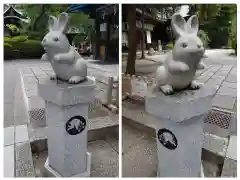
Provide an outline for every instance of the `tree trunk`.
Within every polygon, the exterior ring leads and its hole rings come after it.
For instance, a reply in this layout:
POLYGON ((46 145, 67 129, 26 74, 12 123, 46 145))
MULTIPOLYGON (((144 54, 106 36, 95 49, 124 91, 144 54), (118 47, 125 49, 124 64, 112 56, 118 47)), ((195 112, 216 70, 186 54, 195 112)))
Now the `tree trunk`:
POLYGON ((36 31, 37 27, 37 25, 40 19, 41 19, 45 12, 45 6, 47 5, 43 4, 40 6, 42 6, 41 9, 41 11, 39 15, 36 19, 33 25, 32 30, 32 31, 36 31))
POLYGON ((130 5, 126 5, 128 9, 128 17, 127 19, 129 28, 128 31, 128 45, 129 47, 128 58, 126 70, 126 73, 131 74, 135 74, 135 70, 136 52, 137 47, 136 40, 136 5, 132 4, 128 4, 130 5))
POLYGON ((142 10, 141 21, 142 26, 141 29, 142 40, 141 41, 141 46, 142 52, 141 59, 145 59, 144 47, 145 41, 144 26, 144 9, 145 11, 144 6, 143 4, 141 10, 142 10))

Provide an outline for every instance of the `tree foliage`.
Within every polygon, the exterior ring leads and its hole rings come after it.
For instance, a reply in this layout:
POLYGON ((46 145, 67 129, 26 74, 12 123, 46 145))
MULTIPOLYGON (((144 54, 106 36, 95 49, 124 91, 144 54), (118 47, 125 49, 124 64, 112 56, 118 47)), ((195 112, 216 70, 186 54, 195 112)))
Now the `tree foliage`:
POLYGON ((232 4, 198 4, 194 5, 190 5, 191 7, 192 13, 197 14, 199 18, 200 25, 200 29, 204 30, 207 33, 210 40, 209 45, 210 48, 219 48, 228 46, 229 38, 231 38, 231 29, 234 18, 236 18, 236 5, 232 4))
MULTIPOLYGON (((28 17, 30 20, 30 22, 27 26, 25 23, 21 31, 22 33, 26 32, 32 34, 30 33, 37 34, 45 34, 48 29, 47 24, 48 19, 50 15, 53 15, 57 17, 69 7, 69 4, 20 4, 16 5, 16 8, 22 9, 25 17, 28 17)), ((94 22, 87 14, 81 13, 69 13, 70 18, 69 25, 79 29, 81 29, 85 32, 81 34, 89 38, 91 34, 92 36, 94 22)))

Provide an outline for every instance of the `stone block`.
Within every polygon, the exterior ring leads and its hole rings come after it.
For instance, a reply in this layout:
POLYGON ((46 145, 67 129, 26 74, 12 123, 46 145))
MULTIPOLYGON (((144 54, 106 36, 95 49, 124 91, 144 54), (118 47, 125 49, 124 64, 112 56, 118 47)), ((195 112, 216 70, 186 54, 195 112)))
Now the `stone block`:
POLYGON ((196 116, 181 123, 177 123, 170 121, 162 120, 161 125, 155 126, 156 132, 158 152, 158 172, 161 177, 199 177, 201 168, 201 155, 203 143, 203 127, 204 123, 203 120, 203 116, 196 116))
POLYGON ((62 105, 71 105, 76 104, 80 102, 83 103, 87 103, 92 101, 93 99, 93 94, 88 92, 92 92, 96 83, 93 80, 89 79, 85 82, 80 84, 74 85, 70 85, 67 83, 60 81, 53 81, 48 78, 44 78, 38 81, 38 90, 39 94, 43 99, 61 106, 62 105))
POLYGON ((46 78, 39 80, 38 89, 39 94, 45 101, 46 116, 46 120, 48 128, 47 132, 48 136, 48 153, 49 157, 45 165, 45 167, 50 173, 53 169, 55 171, 54 176, 58 176, 59 175, 65 177, 84 176, 86 169, 89 164, 89 155, 86 155, 87 151, 88 113, 89 104, 93 99, 93 91, 95 83, 94 81, 89 79, 85 82, 76 85, 72 85, 65 82, 59 81, 52 81, 46 78))
POLYGON ((185 121, 183 120, 189 119, 192 117, 204 114, 211 108, 212 102, 211 104, 212 99, 216 92, 216 87, 202 86, 199 90, 195 91, 182 91, 173 95, 167 96, 162 93, 163 92, 153 93, 149 93, 146 98, 145 104, 147 112, 157 117, 171 121, 178 122, 185 121))

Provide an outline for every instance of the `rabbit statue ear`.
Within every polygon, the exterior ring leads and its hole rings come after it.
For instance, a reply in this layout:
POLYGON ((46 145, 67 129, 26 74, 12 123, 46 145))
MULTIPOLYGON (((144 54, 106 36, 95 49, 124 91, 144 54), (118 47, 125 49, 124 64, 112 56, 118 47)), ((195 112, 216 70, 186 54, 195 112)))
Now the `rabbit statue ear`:
POLYGON ((57 30, 58 28, 58 21, 56 17, 52 16, 50 16, 48 22, 49 30, 57 30))
POLYGON ((62 13, 61 14, 59 18, 59 27, 60 31, 63 31, 61 32, 65 31, 66 27, 67 27, 68 19, 68 14, 64 12, 62 13))
POLYGON ((188 32, 192 34, 197 34, 198 33, 199 25, 198 17, 195 15, 194 15, 190 17, 187 22, 188 28, 188 32))
POLYGON ((180 14, 177 13, 173 15, 172 18, 171 22, 172 28, 174 34, 177 38, 183 34, 187 32, 187 24, 185 20, 180 14))

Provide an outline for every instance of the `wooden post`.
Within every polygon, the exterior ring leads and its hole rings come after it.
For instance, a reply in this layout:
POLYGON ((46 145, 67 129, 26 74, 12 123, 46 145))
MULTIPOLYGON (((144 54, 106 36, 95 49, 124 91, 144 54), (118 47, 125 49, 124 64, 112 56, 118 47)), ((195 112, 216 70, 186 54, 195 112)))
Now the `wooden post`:
POLYGON ((109 77, 108 80, 108 85, 106 95, 106 105, 107 105, 111 104, 112 100, 112 96, 113 82, 113 77, 109 77))

